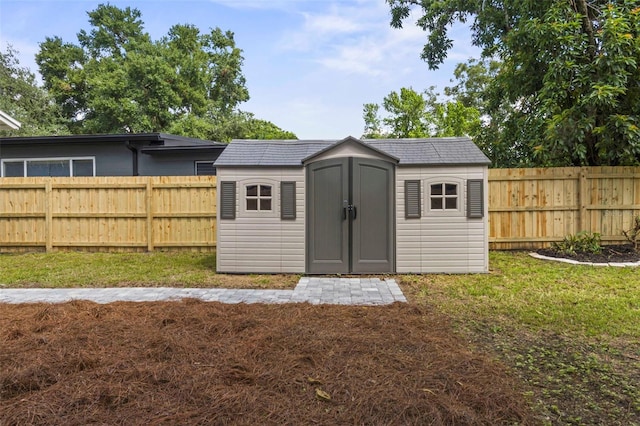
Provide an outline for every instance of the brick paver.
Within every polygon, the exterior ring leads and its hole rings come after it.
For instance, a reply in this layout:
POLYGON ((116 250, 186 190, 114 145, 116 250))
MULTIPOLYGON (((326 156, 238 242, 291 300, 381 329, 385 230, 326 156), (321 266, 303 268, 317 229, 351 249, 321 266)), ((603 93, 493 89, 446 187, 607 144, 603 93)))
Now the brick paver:
POLYGON ((186 299, 190 298, 227 303, 297 303, 356 305, 381 305, 407 301, 394 279, 363 278, 302 277, 294 290, 213 289, 195 288, 153 288, 139 287, 117 288, 27 289, 0 289, 0 303, 60 303, 72 300, 89 300, 98 303, 108 303, 117 301, 146 302, 186 299))

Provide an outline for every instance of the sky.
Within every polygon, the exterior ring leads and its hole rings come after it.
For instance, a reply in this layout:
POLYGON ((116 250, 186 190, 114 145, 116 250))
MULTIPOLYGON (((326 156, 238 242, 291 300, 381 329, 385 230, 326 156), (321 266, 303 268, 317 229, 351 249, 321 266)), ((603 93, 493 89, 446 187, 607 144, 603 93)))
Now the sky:
MULTIPOLYGON (((434 85, 439 93, 450 83, 456 64, 479 56, 479 50, 471 45, 468 27, 456 26, 451 33, 455 45, 439 70, 431 71, 419 56, 428 34, 414 24, 416 15, 400 29, 390 28, 390 9, 385 0, 154 0, 134 1, 109 1, 120 8, 132 7, 140 10, 145 29, 154 40, 162 38, 174 24, 193 24, 205 32, 217 27, 234 32, 237 47, 243 50, 243 71, 251 99, 239 108, 296 134, 300 139, 341 139, 348 136, 360 137, 365 129, 362 113, 364 103, 381 103, 386 95, 403 87, 411 87, 419 92, 434 85)), ((81 29, 90 30, 87 13, 106 1, 34 0, 0 0, 0 50, 5 52, 8 44, 19 52, 20 65, 38 73, 34 57, 46 37, 59 36, 63 41, 77 44, 77 34, 81 29)))

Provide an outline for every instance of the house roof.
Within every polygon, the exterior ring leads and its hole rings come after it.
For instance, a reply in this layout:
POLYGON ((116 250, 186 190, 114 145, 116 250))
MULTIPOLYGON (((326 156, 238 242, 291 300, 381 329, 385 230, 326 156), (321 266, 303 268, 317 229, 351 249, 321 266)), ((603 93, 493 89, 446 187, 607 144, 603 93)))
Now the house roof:
POLYGON ((21 123, 17 120, 12 117, 8 114, 3 111, 0 110, 0 130, 16 130, 20 128, 21 127, 21 123))
POLYGON ((19 137, 14 137, 0 138, 0 145, 24 145, 61 144, 92 143, 138 143, 145 146, 140 151, 151 154, 165 152, 189 151, 198 150, 223 149, 228 145, 223 143, 162 133, 138 133, 134 134, 105 134, 83 135, 41 136, 19 137))
POLYGON ((367 139, 361 140, 351 137, 339 140, 233 140, 222 153, 215 163, 215 167, 252 167, 256 166, 281 167, 302 167, 303 162, 331 149, 349 140, 362 144, 390 157, 397 160, 399 165, 487 165, 491 162, 474 143, 467 137, 430 138, 426 139, 367 139))

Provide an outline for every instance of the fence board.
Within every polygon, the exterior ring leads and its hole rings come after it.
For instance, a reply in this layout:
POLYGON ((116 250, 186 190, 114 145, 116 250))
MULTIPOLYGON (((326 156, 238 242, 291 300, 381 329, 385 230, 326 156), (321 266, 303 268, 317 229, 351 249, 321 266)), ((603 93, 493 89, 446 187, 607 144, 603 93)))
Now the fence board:
POLYGON ((7 251, 83 249, 88 251, 105 250, 139 251, 167 247, 210 251, 215 249, 215 218, 216 178, 211 176, 189 176, 185 177, 102 177, 80 178, 0 178, 0 250, 7 251))
MULTIPOLYGON (((216 247, 216 178, 208 176, 164 177, 28 178, 0 178, 0 251, 12 251, 74 249, 91 250, 133 250, 140 251, 167 248, 211 251, 216 247)), ((599 232, 606 243, 623 242, 622 230, 630 227, 634 217, 640 214, 640 167, 573 167, 537 169, 489 169, 489 241, 491 249, 531 249, 546 246, 567 236, 582 231, 599 232)))
POLYGON ((530 249, 543 247, 568 235, 586 231, 599 233, 604 243, 619 243, 625 241, 621 231, 630 227, 635 216, 640 215, 640 167, 570 167, 566 168, 526 169, 490 169, 489 174, 489 235, 490 249, 530 249))

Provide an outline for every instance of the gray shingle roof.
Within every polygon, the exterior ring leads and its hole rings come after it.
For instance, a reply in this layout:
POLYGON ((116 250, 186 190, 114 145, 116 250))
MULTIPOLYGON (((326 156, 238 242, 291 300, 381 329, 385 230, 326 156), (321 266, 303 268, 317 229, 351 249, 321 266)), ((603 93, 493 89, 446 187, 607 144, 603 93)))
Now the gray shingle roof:
MULTIPOLYGON (((399 160, 399 165, 487 165, 491 162, 468 137, 456 137, 454 138, 403 139, 376 139, 354 140, 359 143, 370 146, 399 160)), ((345 140, 278 140, 274 141, 260 140, 234 140, 225 149, 215 163, 215 167, 236 166, 267 166, 271 167, 280 166, 294 166, 301 167, 305 159, 345 140)))

